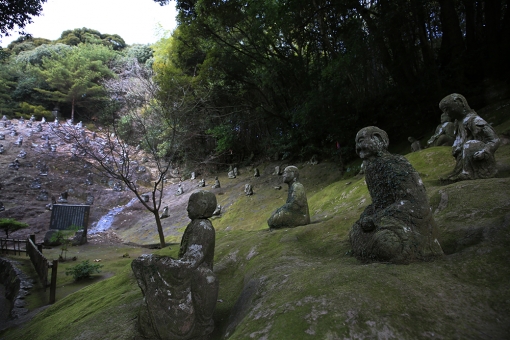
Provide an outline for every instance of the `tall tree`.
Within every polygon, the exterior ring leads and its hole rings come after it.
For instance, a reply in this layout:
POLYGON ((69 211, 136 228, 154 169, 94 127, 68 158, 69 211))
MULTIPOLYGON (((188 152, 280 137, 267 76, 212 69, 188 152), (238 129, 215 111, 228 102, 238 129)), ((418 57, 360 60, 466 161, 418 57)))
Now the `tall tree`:
POLYGON ((101 45, 81 44, 70 49, 61 51, 61 53, 53 52, 50 57, 43 57, 41 66, 38 72, 45 80, 48 85, 52 90, 36 89, 46 95, 53 101, 71 104, 71 119, 74 120, 76 106, 82 104, 104 98, 104 93, 101 81, 107 78, 114 77, 114 74, 108 66, 111 61, 116 57, 116 53, 112 49, 101 45))

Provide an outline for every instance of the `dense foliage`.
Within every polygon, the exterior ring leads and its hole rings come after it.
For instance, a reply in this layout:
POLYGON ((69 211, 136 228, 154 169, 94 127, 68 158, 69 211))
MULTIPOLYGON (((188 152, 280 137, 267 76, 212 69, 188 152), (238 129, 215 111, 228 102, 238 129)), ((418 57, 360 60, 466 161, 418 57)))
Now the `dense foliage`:
POLYGON ((100 272, 100 268, 104 266, 97 264, 90 264, 89 260, 86 260, 74 266, 67 268, 66 269, 66 275, 72 275, 73 277, 76 281, 84 279, 89 278, 92 274, 100 272))
MULTIPOLYGON (((177 0, 179 29, 174 32, 175 47, 170 59, 188 75, 197 77, 212 87, 215 108, 222 108, 222 114, 214 117, 213 135, 220 136, 221 141, 235 140, 224 145, 238 154, 271 150, 292 155, 334 151, 337 143, 344 153, 352 149, 354 134, 364 125, 379 125, 389 132, 393 139, 406 138, 411 132, 419 136, 439 121, 438 102, 442 96, 452 92, 464 93, 475 107, 484 103, 480 96, 487 88, 487 79, 508 81, 509 69, 504 60, 509 58, 510 15, 506 1, 442 0, 438 1, 380 0, 249 1, 177 0)), ((154 0, 163 5, 170 1, 154 0)))
MULTIPOLYGON (((2 0, 0 3, 0 38, 3 36, 9 35, 9 32, 17 28, 22 30, 26 25, 32 22, 32 17, 41 15, 42 8, 42 4, 48 0, 27 0, 23 1, 17 0, 2 0)), ((24 35, 23 31, 20 32, 24 35)))
POLYGON ((17 221, 15 219, 9 218, 0 218, 0 229, 2 229, 5 233, 5 237, 9 239, 9 234, 18 230, 29 227, 28 226, 28 224, 17 221))

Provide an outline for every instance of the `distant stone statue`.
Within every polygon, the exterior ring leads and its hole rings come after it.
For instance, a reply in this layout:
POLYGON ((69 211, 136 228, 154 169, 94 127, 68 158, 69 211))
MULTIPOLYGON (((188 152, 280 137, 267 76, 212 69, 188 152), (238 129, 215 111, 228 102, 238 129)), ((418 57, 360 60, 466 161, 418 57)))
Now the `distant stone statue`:
POLYGON ((260 177, 259 169, 257 168, 255 168, 254 171, 254 175, 252 176, 256 177, 260 177))
POLYGON ((113 184, 113 188, 111 188, 115 191, 119 192, 123 191, 123 188, 120 182, 116 182, 113 184))
POLYGON ((68 192, 66 191, 62 193, 61 193, 59 198, 57 202, 60 203, 67 203, 68 201, 68 192))
POLYGON ((160 219, 168 218, 169 217, 168 206, 165 206, 163 209, 162 216, 161 214, 160 219))
POLYGON ((274 169, 273 175, 280 175, 281 173, 280 166, 275 166, 275 171, 274 169))
POLYGON ((43 123, 46 123, 46 121, 45 117, 42 117, 41 122, 41 123, 45 124, 43 123))
POLYGON ((95 197, 94 199, 94 196, 90 193, 88 193, 86 199, 86 204, 89 205, 93 205, 95 197))
POLYGON ((234 166, 233 171, 235 177, 239 176, 238 168, 236 166, 235 168, 234 166))
POLYGON ((217 176, 215 178, 215 182, 212 186, 211 188, 213 189, 218 188, 220 188, 221 187, 220 182, 217 176))
POLYGON ((215 231, 209 219, 212 215, 216 207, 216 197, 210 192, 201 190, 190 195, 187 211, 191 220, 183 234, 177 260, 167 256, 151 254, 144 254, 132 262, 132 269, 144 296, 143 302, 139 312, 138 323, 140 331, 144 337, 154 339, 208 339, 208 335, 214 330, 214 324, 213 315, 217 301, 219 284, 217 277, 213 270, 213 265, 215 242, 215 231))
POLYGON ((221 213, 222 208, 221 205, 217 205, 217 206, 213 213, 213 216, 219 216, 221 213))
POLYGON ((408 140, 411 144, 411 152, 416 152, 422 150, 420 142, 413 137, 408 137, 408 140))
POLYGON ((442 180, 451 182, 467 180, 491 178, 495 176, 497 172, 494 154, 500 145, 500 140, 493 128, 473 110, 469 106, 466 99, 462 95, 453 93, 443 98, 439 104, 440 109, 454 119, 458 120, 456 132, 456 138, 452 148, 452 153, 456 160, 456 165, 452 173, 442 180))
POLYGON ((5 152, 3 144, 0 144, 0 154, 3 154, 5 152))
POLYGON ((191 178, 189 179, 194 180, 196 178, 195 175, 196 177, 195 172, 191 172, 191 178))
POLYGON ((184 193, 181 183, 179 183, 178 186, 177 193, 176 191, 176 196, 182 195, 184 193))
POLYGON ((43 189, 43 191, 42 189, 36 198, 36 200, 41 201, 47 201, 49 196, 48 192, 47 191, 43 189))
POLYGON ((36 117, 32 114, 30 118, 31 123, 32 122, 36 120, 36 117))
POLYGON ((26 151, 22 149, 22 151, 21 149, 18 155, 18 158, 25 159, 27 155, 27 152, 26 151))
POLYGON ((87 185, 92 185, 94 184, 93 177, 93 173, 88 173, 86 178, 85 183, 87 185))
POLYGON ((14 144, 19 147, 21 147, 23 143, 23 137, 21 136, 20 135, 14 144))
POLYGON ((9 163, 8 168, 16 170, 19 170, 20 164, 17 158, 13 161, 14 162, 9 163))
POLYGON ((149 202, 150 198, 149 194, 145 193, 147 194, 142 194, 141 196, 144 202, 149 202))
POLYGON ((284 169, 283 176, 283 181, 289 185, 287 201, 282 207, 278 208, 268 220, 268 224, 270 228, 279 228, 294 227, 309 224, 310 220, 309 210, 305 191, 303 185, 298 182, 299 176, 298 168, 294 166, 289 166, 284 169))
POLYGON ((0 134, 0 140, 5 140, 5 134, 1 133, 0 134))
POLYGON ((253 189, 251 185, 249 184, 245 184, 245 188, 244 189, 245 195, 251 195, 249 196, 253 195, 253 189))
POLYGON ((436 237, 436 226, 431 211, 425 188, 419 175, 404 156, 390 154, 387 150, 389 140, 386 132, 371 125, 360 130, 356 136, 356 152, 363 160, 365 167, 365 180, 373 202, 366 208, 352 228, 349 235, 353 253, 358 258, 364 260, 374 260, 401 263, 425 259, 443 254, 442 250, 436 237))
POLYGON ((312 165, 316 165, 320 162, 318 162, 318 158, 316 154, 314 154, 308 163, 308 164, 312 165))
POLYGON ((205 187, 205 179, 201 179, 198 184, 197 186, 200 187, 205 187))
POLYGON ((234 170, 230 170, 227 175, 229 179, 235 179, 236 177, 235 172, 234 174, 234 170))
POLYGON ((438 146, 452 146, 454 142, 455 138, 455 124, 450 121, 450 116, 446 113, 441 114, 441 124, 437 126, 434 134, 427 142, 427 147, 438 146))

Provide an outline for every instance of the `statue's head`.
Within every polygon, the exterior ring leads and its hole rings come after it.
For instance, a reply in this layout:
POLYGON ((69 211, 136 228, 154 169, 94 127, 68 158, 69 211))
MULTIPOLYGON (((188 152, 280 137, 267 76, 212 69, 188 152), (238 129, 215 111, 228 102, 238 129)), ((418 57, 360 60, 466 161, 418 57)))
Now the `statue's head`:
POLYGON ((295 166, 287 166, 284 170, 283 175, 283 179, 284 183, 288 183, 289 184, 298 180, 299 178, 299 171, 297 167, 295 166))
POLYGON ((413 137, 408 137, 408 141, 411 143, 415 142, 417 140, 413 137))
POLYGON ((187 210, 189 218, 193 220, 200 218, 210 218, 215 210, 217 205, 217 201, 215 195, 209 191, 202 190, 192 193, 189 199, 187 210))
POLYGON ((387 133, 377 127, 373 126, 369 126, 362 129, 357 133, 355 141, 356 141, 356 152, 361 159, 369 159, 380 156, 387 151, 389 143, 389 139, 387 133))
POLYGON ((473 110, 469 106, 465 97, 457 93, 453 93, 443 98, 439 103, 439 107, 443 113, 447 114, 452 118, 457 119, 461 119, 473 110))
POLYGON ((450 122, 451 120, 450 116, 446 113, 442 113, 441 116, 441 123, 443 123, 450 122))

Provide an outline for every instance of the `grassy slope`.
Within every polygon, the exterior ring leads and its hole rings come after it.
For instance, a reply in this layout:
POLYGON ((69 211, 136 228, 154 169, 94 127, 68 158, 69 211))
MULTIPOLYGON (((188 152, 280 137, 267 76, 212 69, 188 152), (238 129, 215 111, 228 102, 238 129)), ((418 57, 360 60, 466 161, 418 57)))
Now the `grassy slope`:
MULTIPOLYGON (((349 247, 347 235, 350 227, 371 200, 362 176, 340 181, 327 163, 316 166, 301 165, 302 181, 308 193, 312 224, 298 228, 269 232, 264 221, 286 199, 286 190, 274 190, 275 179, 268 176, 250 180, 248 175, 226 185, 218 199, 226 208, 223 216, 212 221, 217 230, 215 268, 220 280, 220 293, 215 316, 216 326, 213 340, 227 336, 231 339, 320 339, 405 338, 467 339, 504 338, 510 334, 510 267, 507 262, 510 255, 510 177, 506 170, 510 162, 510 145, 503 145, 496 155, 502 172, 499 178, 440 185, 438 178, 447 173, 453 166, 449 148, 437 147, 407 156, 420 173, 426 185, 447 256, 437 261, 407 265, 363 264, 348 255, 349 247), (247 180, 254 181, 255 196, 242 196, 241 185, 247 180), (237 183, 236 190, 228 190, 237 183)), ((115 261, 112 255, 111 270, 116 276, 91 285, 68 296, 42 312, 22 328, 12 330, 2 336, 6 339, 129 339, 135 334, 136 314, 142 295, 131 272, 128 258, 115 261)), ((176 256, 177 246, 158 251, 164 254, 176 256)))

